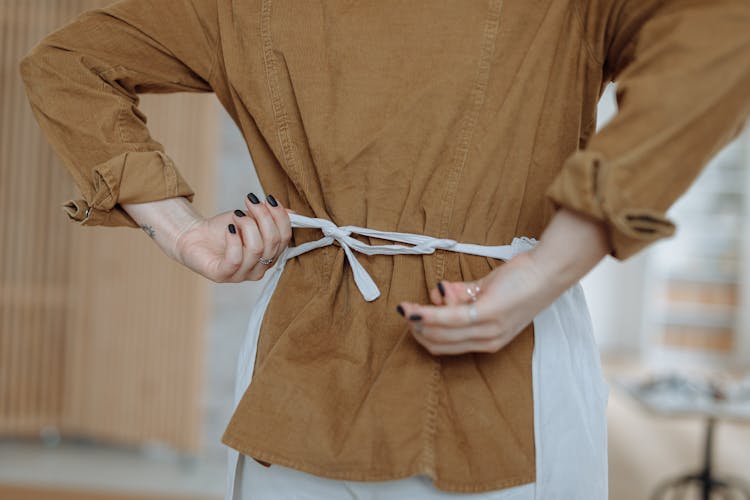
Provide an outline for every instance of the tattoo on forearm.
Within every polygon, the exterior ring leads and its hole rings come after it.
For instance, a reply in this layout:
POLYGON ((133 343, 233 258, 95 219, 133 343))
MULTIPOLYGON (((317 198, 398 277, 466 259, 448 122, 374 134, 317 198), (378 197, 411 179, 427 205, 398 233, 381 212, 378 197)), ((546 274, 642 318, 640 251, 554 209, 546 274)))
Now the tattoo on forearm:
POLYGON ((150 225, 144 224, 139 226, 152 238, 156 237, 155 236, 155 231, 150 225))

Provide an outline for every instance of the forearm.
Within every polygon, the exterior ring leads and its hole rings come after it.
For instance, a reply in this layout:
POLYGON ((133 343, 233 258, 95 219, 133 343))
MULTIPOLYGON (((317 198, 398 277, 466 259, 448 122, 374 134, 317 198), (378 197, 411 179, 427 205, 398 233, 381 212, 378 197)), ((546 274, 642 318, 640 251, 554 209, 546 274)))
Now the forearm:
POLYGON ((175 243, 179 235, 199 221, 203 219, 202 215, 194 209, 191 203, 185 197, 179 196, 172 198, 145 203, 129 204, 120 204, 124 209, 170 258, 176 259, 175 243))
POLYGON ((542 272, 550 284, 550 294, 560 294, 583 277, 601 261, 611 250, 603 223, 583 214, 561 207, 555 214, 539 238, 539 243, 529 254, 534 260, 536 268, 542 272))

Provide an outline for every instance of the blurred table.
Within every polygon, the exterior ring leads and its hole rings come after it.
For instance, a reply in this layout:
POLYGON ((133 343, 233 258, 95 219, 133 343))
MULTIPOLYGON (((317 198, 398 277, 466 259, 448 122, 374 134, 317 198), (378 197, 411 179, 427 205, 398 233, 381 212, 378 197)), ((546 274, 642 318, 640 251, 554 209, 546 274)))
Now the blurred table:
POLYGON ((701 470, 665 480, 656 489, 650 500, 674 500, 682 498, 691 487, 698 487, 701 494, 701 500, 710 500, 714 498, 729 500, 736 498, 750 500, 750 486, 743 478, 718 478, 714 476, 712 466, 714 433, 717 422, 721 420, 750 423, 750 377, 730 383, 713 380, 709 377, 690 377, 678 374, 662 374, 645 377, 619 377, 614 380, 614 385, 628 394, 649 412, 660 416, 673 417, 698 417, 705 420, 705 431, 703 455, 703 464, 701 470))

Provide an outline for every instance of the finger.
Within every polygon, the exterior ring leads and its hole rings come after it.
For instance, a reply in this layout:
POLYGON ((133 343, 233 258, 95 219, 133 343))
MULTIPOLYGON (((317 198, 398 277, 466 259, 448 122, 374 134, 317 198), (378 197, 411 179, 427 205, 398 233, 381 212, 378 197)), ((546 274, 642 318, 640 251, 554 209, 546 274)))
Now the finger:
POLYGON ((407 302, 400 302, 407 318, 414 317, 418 317, 425 327, 433 326, 449 328, 455 328, 462 327, 490 322, 493 318, 493 304, 486 300, 480 299, 472 303, 476 309, 477 316, 474 321, 469 313, 469 303, 453 305, 430 305, 407 302))
POLYGON ((258 265, 258 260, 264 251, 264 247, 262 237, 254 218, 246 216, 244 212, 237 209, 234 213, 233 218, 240 234, 243 247, 243 253, 242 262, 235 273, 235 277, 240 281, 258 279, 262 277, 264 271, 254 273, 255 266, 258 265))
POLYGON ((440 290, 440 281, 437 286, 433 288, 429 291, 429 297, 431 301, 434 305, 444 305, 444 298, 440 290))
POLYGON ((277 227, 264 201, 259 199, 254 193, 248 193, 245 202, 251 216, 255 219, 256 223, 261 235, 264 248, 261 256, 267 258, 275 258, 279 253, 279 247, 282 240, 277 227))
POLYGON ((266 206, 276 225, 276 227, 281 239, 278 251, 279 254, 286 248, 291 240, 292 232, 291 222, 286 208, 270 194, 268 196, 268 203, 266 206))
POLYGON ((477 323, 473 322, 467 326, 456 326, 444 327, 425 324, 423 320, 417 318, 422 316, 416 313, 412 313, 412 315, 407 316, 408 322, 411 330, 431 342, 448 344, 469 341, 491 339, 501 334, 501 328, 498 324, 489 322, 481 323, 477 323))
POLYGON ((473 341, 469 341, 447 344, 434 343, 417 333, 413 334, 415 340, 419 343, 433 355, 457 355, 472 352, 482 352, 493 353, 498 351, 507 345, 508 341, 502 338, 497 338, 473 341))
POLYGON ((219 276, 220 281, 226 281, 231 278, 242 263, 243 255, 241 236, 237 232, 236 227, 233 223, 228 225, 225 237, 225 245, 224 254, 217 267, 217 271, 219 276))
POLYGON ((464 302, 459 296, 456 292, 456 283, 444 280, 438 282, 440 288, 442 288, 443 302, 446 305, 456 305, 460 304, 464 302))
POLYGON ((442 344, 449 344, 458 343, 466 341, 476 341, 490 339, 496 337, 499 333, 497 324, 492 323, 475 323, 468 326, 460 327, 448 327, 450 328, 424 325, 422 323, 418 330, 415 325, 414 330, 431 342, 442 344))

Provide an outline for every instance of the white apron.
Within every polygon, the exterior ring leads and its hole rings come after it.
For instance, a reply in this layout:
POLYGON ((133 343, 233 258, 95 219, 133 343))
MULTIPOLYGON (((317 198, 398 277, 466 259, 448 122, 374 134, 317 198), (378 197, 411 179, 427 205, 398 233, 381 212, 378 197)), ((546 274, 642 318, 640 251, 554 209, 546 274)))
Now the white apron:
MULTIPOLYGON (((606 412, 609 388, 603 376, 588 309, 582 287, 579 281, 565 291, 551 304, 534 318, 535 339, 532 362, 536 481, 530 485, 477 494, 454 494, 458 497, 491 498, 495 500, 567 500, 575 499, 602 500, 607 499, 608 479, 606 412)), ((355 257, 352 249, 369 255, 432 254, 436 248, 505 260, 509 260, 518 253, 532 249, 538 242, 533 238, 515 237, 509 245, 489 246, 464 243, 417 234, 381 231, 355 226, 338 226, 325 219, 289 214, 292 227, 319 228, 325 234, 323 238, 285 249, 279 257, 252 312, 237 364, 234 409, 238 404, 252 378, 259 332, 264 313, 283 271, 287 260, 308 251, 338 242, 346 253, 357 286, 367 301, 375 300, 380 294, 378 287, 355 257), (353 233, 414 245, 369 245, 349 236, 353 233)), ((249 500, 253 484, 242 484, 242 472, 253 460, 228 446, 228 460, 226 500, 249 500)), ((454 495, 434 489, 435 498, 446 498, 454 495)), ((281 468, 274 465, 268 469, 255 462, 257 467, 268 471, 281 468)), ((327 478, 322 483, 337 483, 327 478)))

